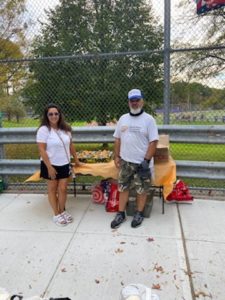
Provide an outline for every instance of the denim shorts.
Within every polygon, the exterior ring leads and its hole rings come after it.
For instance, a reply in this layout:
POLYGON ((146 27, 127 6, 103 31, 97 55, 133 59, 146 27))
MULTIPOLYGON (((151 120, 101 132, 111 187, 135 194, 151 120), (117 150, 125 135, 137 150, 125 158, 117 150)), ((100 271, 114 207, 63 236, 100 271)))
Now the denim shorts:
POLYGON ((139 167, 139 164, 128 162, 125 161, 121 159, 120 166, 120 168, 118 180, 119 191, 121 192, 132 189, 136 190, 137 194, 147 193, 150 190, 151 186, 151 178, 143 180, 138 174, 137 171, 139 167))

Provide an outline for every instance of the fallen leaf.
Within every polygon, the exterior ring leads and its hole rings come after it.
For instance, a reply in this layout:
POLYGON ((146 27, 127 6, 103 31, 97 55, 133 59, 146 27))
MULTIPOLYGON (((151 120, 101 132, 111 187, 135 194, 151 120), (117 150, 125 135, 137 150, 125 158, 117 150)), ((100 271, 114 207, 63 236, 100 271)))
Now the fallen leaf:
POLYGON ((150 237, 146 239, 148 240, 146 241, 150 242, 154 241, 154 238, 150 237))
POLYGON ((124 250, 119 248, 115 250, 115 253, 120 253, 124 252, 124 250))
POLYGON ((212 300, 212 295, 210 294, 208 294, 203 291, 199 291, 195 292, 195 297, 199 298, 200 296, 207 297, 211 298, 212 300))
POLYGON ((160 266, 156 263, 153 269, 154 270, 156 270, 158 272, 164 273, 164 270, 162 266, 160 266))
POLYGON ((161 288, 160 284, 153 284, 152 287, 152 289, 155 289, 160 290, 161 288))

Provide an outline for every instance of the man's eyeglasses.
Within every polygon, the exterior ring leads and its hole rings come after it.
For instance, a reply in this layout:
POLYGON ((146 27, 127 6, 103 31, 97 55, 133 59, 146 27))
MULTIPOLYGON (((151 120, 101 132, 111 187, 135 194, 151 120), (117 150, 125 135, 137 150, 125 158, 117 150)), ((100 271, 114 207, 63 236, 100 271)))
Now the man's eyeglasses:
POLYGON ((47 114, 49 117, 55 116, 59 116, 59 113, 58 112, 52 113, 51 112, 47 114))

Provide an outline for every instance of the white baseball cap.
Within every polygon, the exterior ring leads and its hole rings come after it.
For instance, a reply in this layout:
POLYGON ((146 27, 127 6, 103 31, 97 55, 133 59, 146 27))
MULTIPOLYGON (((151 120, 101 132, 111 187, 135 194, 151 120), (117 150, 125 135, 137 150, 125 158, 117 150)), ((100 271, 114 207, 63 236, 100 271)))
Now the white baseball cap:
POLYGON ((133 89, 129 91, 128 94, 128 99, 132 101, 132 99, 143 99, 143 97, 142 92, 138 89, 133 89))

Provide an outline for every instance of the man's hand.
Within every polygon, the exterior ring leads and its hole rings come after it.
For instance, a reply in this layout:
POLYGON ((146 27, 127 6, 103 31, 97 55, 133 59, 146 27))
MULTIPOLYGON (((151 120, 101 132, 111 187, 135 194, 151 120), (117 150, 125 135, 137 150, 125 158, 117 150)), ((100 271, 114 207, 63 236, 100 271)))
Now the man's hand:
POLYGON ((140 177, 141 178, 144 180, 152 178, 151 177, 151 172, 149 166, 149 162, 146 160, 144 160, 139 166, 137 172, 137 173, 140 177))

